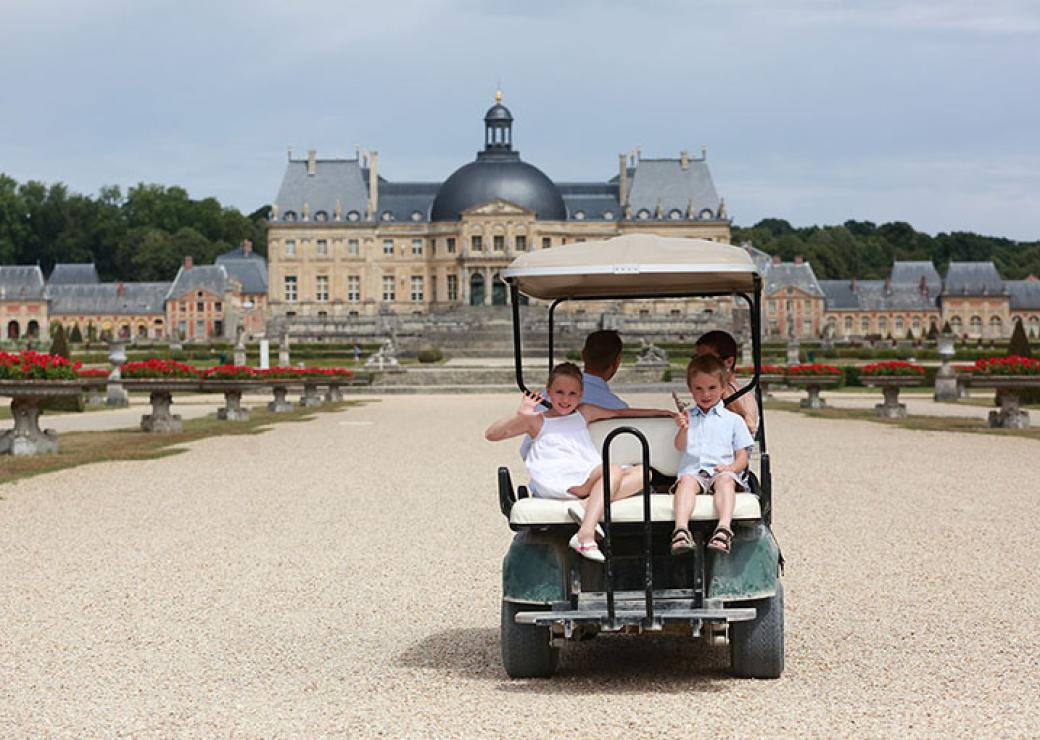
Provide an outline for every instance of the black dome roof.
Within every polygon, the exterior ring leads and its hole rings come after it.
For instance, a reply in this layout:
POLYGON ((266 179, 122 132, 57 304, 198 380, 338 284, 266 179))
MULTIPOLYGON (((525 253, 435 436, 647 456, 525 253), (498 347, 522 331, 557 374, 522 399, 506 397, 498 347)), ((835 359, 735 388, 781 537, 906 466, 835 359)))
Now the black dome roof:
POLYGON ((566 220, 566 210, 562 196, 551 180, 537 168, 516 158, 505 159, 497 158, 480 158, 456 170, 441 186, 433 203, 431 214, 431 221, 459 220, 462 211, 495 199, 501 199, 533 211, 539 220, 566 220))
POLYGON ((496 97, 496 105, 489 109, 485 117, 485 149, 477 155, 477 160, 458 168, 440 187, 432 205, 431 221, 450 221, 459 219, 463 211, 496 199, 501 199, 533 211, 539 220, 566 220, 566 208, 561 194, 553 182, 539 169, 522 161, 518 153, 512 150, 512 114, 500 102, 500 92, 496 97))

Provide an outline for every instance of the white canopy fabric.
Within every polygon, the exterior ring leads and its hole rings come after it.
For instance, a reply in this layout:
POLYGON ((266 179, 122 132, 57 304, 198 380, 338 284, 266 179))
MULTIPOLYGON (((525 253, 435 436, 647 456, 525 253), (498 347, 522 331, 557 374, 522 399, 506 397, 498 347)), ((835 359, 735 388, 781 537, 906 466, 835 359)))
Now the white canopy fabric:
POLYGON ((602 241, 590 241, 527 253, 517 257, 501 275, 506 281, 517 285, 521 293, 538 299, 676 295, 716 292, 752 292, 758 272, 747 250, 702 239, 664 237, 648 234, 630 234, 602 241))

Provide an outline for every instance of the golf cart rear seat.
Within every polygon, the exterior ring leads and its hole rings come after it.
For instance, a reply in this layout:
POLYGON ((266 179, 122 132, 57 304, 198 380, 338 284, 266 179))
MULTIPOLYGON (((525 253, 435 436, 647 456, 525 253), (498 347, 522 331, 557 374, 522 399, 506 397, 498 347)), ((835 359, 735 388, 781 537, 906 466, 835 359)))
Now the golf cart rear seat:
MULTIPOLYGON (((677 426, 671 418, 640 418, 600 421, 589 426, 594 444, 600 449, 607 434, 618 427, 631 426, 641 430, 650 446, 650 465, 661 474, 675 477, 681 454, 673 447, 677 426)), ((527 497, 516 500, 509 511, 510 524, 515 527, 562 524, 574 524, 567 511, 572 501, 527 497)), ((638 464, 642 462, 642 449, 639 440, 631 434, 623 434, 615 437, 610 450, 610 463, 623 465, 638 464)), ((639 523, 643 521, 643 496, 637 495, 630 498, 615 502, 611 506, 612 520, 619 523, 639 523)), ((737 493, 734 515, 734 521, 753 521, 762 518, 759 497, 751 493, 737 493)), ((656 493, 651 495, 651 516, 653 521, 673 522, 673 495, 656 493)), ((711 496, 699 495, 696 502, 691 521, 710 521, 717 518, 711 496)))

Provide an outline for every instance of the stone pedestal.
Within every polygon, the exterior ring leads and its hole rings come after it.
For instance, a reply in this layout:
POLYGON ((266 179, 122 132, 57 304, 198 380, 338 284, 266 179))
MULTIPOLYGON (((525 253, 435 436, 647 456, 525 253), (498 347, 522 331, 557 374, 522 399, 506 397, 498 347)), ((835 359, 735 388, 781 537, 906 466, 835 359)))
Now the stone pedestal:
POLYGON ((121 383, 121 367, 126 361, 125 344, 113 341, 110 345, 108 360, 113 369, 110 373, 105 402, 108 407, 125 407, 129 405, 128 393, 121 383))
POLYGON ((954 338, 949 335, 941 335, 938 340, 938 352, 942 360, 942 365, 936 375, 933 397, 934 401, 956 401, 959 397, 957 375, 950 363, 955 355, 954 338))
POLYGON ((806 398, 801 399, 799 403, 800 408, 813 409, 825 408, 827 406, 826 401, 820 396, 821 386, 816 384, 810 384, 805 386, 806 394, 806 398))
POLYGON ((1012 388, 997 386, 997 393, 1000 409, 989 411, 988 420, 988 425, 992 428, 1024 429, 1030 427, 1030 412, 1020 409, 1020 388, 1012 388))
POLYGON ((247 421, 250 417, 250 411, 241 406, 242 392, 237 390, 230 390, 224 392, 225 406, 217 411, 217 418, 221 420, 234 421, 247 421))
POLYGON ((303 394, 300 399, 299 403, 300 407, 311 408, 322 406, 323 400, 321 395, 318 391, 316 383, 305 382, 303 394))
POLYGON ((796 339, 792 339, 787 343, 786 350, 786 361, 788 365, 796 365, 800 363, 800 342, 796 339))
POLYGON ((338 402, 343 400, 343 395, 339 384, 335 383, 330 383, 325 396, 325 402, 338 402))
POLYGON ((107 401, 106 388, 99 386, 91 386, 86 390, 85 401, 86 405, 106 405, 107 401))
POLYGON ((884 418, 904 418, 907 416, 906 405, 898 401, 900 389, 899 385, 883 386, 884 403, 875 405, 875 415, 884 418))
POLYGON ((172 403, 172 392, 164 390, 151 390, 150 395, 150 401, 153 413, 143 415, 140 424, 142 430, 148 432, 179 432, 183 431, 181 416, 172 414, 170 410, 172 403))
POLYGON ((267 405, 268 410, 275 413, 283 413, 293 411, 295 407, 293 403, 287 400, 288 387, 284 386, 274 386, 272 390, 274 395, 274 400, 267 405))
POLYGON ((24 456, 55 453, 59 450, 55 430, 41 430, 38 422, 41 411, 38 405, 43 398, 37 397, 24 398, 16 397, 11 400, 11 411, 15 427, 0 435, 0 454, 9 454, 17 456, 24 456))
POLYGON ((971 374, 967 373, 957 373, 956 379, 958 399, 966 399, 970 397, 969 387, 971 383, 971 374))

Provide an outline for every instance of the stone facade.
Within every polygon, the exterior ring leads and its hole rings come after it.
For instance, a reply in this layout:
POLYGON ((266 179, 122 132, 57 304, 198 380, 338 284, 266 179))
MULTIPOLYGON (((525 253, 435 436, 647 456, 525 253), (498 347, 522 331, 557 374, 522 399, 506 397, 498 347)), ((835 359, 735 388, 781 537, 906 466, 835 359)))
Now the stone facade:
POLYGON ((45 293, 45 286, 42 272, 38 266, 0 266, 0 324, 3 328, 3 338, 13 340, 46 336, 49 323, 48 305, 45 293))

